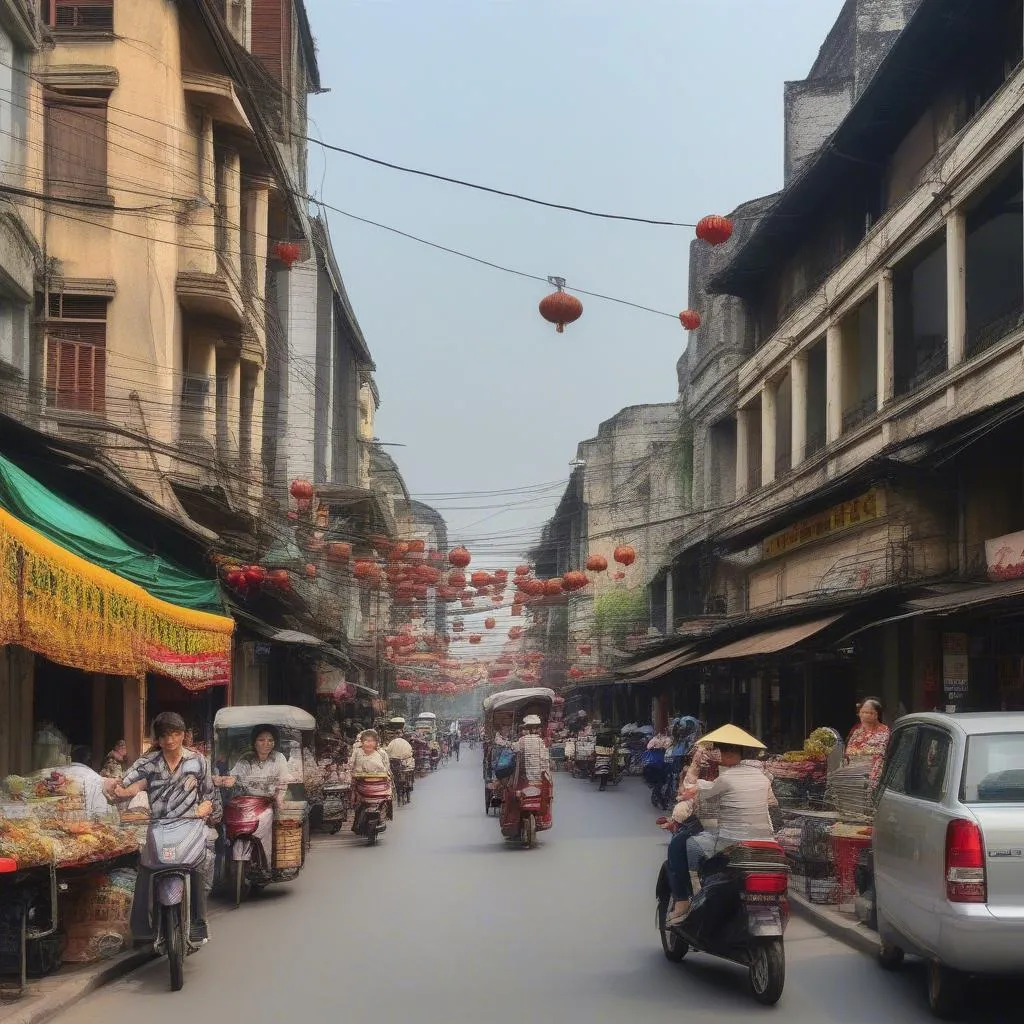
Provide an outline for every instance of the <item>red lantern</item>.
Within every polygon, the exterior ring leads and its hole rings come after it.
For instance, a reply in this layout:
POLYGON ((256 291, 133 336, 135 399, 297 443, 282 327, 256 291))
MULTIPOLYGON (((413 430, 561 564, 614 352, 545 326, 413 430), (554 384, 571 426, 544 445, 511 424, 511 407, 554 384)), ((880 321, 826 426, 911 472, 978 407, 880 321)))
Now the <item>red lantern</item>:
POLYGON ((246 568, 244 575, 246 585, 256 586, 261 585, 267 578, 267 570, 261 566, 255 565, 246 568))
POLYGON ((733 223, 728 219, 719 215, 710 215, 701 219, 696 226, 696 233, 697 237, 709 244, 715 246, 721 245, 728 241, 733 232, 733 223))
POLYGON ((274 569, 268 575, 268 582, 277 588, 286 591, 291 588, 291 578, 289 572, 283 569, 274 569))
POLYGON ((563 333, 565 325, 575 322, 583 314, 583 306, 579 299, 564 291, 565 282, 563 278, 551 277, 548 281, 558 289, 540 301, 539 310, 542 317, 549 322, 555 324, 557 333, 563 333))
POLYGON ((491 584, 492 580, 491 576, 487 572, 481 571, 475 571, 469 579, 473 587, 479 590, 485 588, 491 584))
POLYGON ((290 489, 291 496, 297 500, 308 500, 312 499, 314 492, 313 486, 308 480, 302 479, 296 479, 291 482, 290 489))
POLYGON ((305 567, 305 573, 308 578, 315 578, 317 574, 317 566, 313 563, 307 563, 305 567))
POLYGON ((543 584, 543 593, 548 596, 557 596, 563 593, 563 584, 561 578, 555 578, 547 580, 543 584))
POLYGON ((245 585, 245 575, 242 569, 238 568, 232 568, 225 573, 225 580, 227 585, 235 589, 240 588, 245 585))
POLYGON ((425 540, 415 539, 408 542, 408 553, 413 554, 424 554, 426 550, 425 540))
POLYGON ((301 249, 298 244, 291 242, 277 242, 274 248, 274 252, 277 258, 289 269, 299 260, 301 253, 301 249))
POLYGON ((568 592, 573 592, 584 588, 589 584, 589 580, 583 572, 577 571, 571 571, 564 574, 561 581, 562 589, 568 592))
POLYGON ((515 626, 508 631, 508 635, 511 640, 517 640, 521 638, 523 634, 523 627, 515 626))
POLYGON ((379 583, 382 575, 380 568, 375 561, 364 559, 360 559, 355 562, 353 568, 353 573, 354 577, 362 582, 369 584, 375 584, 379 583))
POLYGON ((518 577, 522 577, 529 576, 531 572, 531 567, 528 565, 520 565, 516 567, 515 574, 518 577))
POLYGON ((474 634, 469 637, 470 644, 476 645, 480 644, 482 640, 482 635, 474 634))
POLYGON ((583 677, 583 671, 576 667, 573 667, 568 670, 568 674, 571 678, 576 679, 583 677))
POLYGON ((702 320, 701 316, 697 311, 690 309, 685 309, 678 315, 683 328, 690 332, 696 330, 701 326, 702 320))
POLYGON ((487 617, 484 622, 485 628, 489 630, 494 629, 496 624, 496 620, 492 617, 487 617))
POLYGON ((471 556, 469 552, 465 547, 460 546, 453 549, 449 554, 448 559, 450 564, 457 569, 464 569, 471 563, 471 556))
POLYGON ((608 566, 607 560, 604 556, 597 554, 593 554, 588 557, 586 564, 586 570, 593 572, 602 572, 607 570, 608 566))
POLYGON ((636 559, 636 553, 634 548, 630 545, 619 545, 614 552, 614 560, 618 563, 627 567, 633 564, 636 559))
POLYGON ((327 545, 326 552, 327 558, 332 561, 341 562, 347 562, 351 556, 352 552, 351 544, 344 542, 332 542, 327 545))

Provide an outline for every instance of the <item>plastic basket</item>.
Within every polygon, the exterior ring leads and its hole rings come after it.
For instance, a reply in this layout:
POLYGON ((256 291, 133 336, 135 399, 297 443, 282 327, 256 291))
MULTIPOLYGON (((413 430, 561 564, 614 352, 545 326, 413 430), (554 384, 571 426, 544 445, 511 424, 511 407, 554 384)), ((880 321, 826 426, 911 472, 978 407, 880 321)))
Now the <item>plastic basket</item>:
POLYGON ((832 836, 831 841, 839 889, 839 902, 854 900, 857 894, 856 879, 856 869, 861 852, 871 846, 871 837, 846 837, 832 836))

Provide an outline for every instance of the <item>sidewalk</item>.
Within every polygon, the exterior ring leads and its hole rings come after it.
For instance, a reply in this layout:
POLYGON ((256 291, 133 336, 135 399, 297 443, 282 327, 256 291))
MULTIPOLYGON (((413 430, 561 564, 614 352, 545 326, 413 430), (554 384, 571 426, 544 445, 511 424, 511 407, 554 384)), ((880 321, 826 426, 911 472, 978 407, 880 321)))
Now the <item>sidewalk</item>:
POLYGON ((877 933, 858 921, 853 914, 843 912, 832 906, 824 906, 810 902, 802 893, 794 892, 791 888, 789 898, 793 913, 808 920, 831 937, 867 955, 876 956, 879 950, 879 938, 877 933))
MULTIPOLYGON (((128 950, 112 958, 93 965, 69 965, 46 977, 28 981, 24 995, 19 1000, 0 1000, 0 1024, 40 1024, 60 1014, 75 1002, 97 989, 115 981, 144 965, 155 956, 149 947, 136 950, 128 950)), ((233 907, 211 901, 207 917, 212 920, 233 907)))

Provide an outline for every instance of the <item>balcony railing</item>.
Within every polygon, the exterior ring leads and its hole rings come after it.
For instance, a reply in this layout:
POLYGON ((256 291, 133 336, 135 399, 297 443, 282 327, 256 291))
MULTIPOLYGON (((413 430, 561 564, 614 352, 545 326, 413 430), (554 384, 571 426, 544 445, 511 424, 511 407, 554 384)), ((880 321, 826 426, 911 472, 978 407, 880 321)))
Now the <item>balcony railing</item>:
POLYGON ((972 357, 981 353, 1011 334, 1024 327, 1024 308, 1019 308, 981 327, 970 330, 967 340, 967 356, 972 357))
POLYGON ((865 396, 854 406, 843 413, 843 432, 852 430, 875 414, 877 410, 877 396, 874 392, 865 396))

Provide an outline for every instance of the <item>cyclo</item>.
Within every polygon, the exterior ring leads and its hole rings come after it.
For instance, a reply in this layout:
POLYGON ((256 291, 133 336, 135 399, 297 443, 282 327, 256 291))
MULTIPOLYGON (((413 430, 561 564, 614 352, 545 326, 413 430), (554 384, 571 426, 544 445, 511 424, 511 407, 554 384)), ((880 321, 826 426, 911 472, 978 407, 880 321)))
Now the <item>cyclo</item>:
POLYGON ((527 777, 521 758, 516 756, 510 746, 515 743, 517 727, 528 716, 538 716, 541 736, 546 731, 556 695, 548 688, 537 687, 505 691, 488 697, 484 703, 484 759, 485 811, 495 807, 500 816, 501 832, 506 839, 518 839, 528 848, 534 844, 536 833, 552 827, 552 785, 549 775, 533 781, 527 777))
POLYGON ((249 892, 273 883, 293 880, 303 867, 308 843, 309 822, 303 771, 304 741, 311 746, 316 720, 304 710, 286 705, 227 707, 217 711, 214 722, 214 779, 224 790, 223 842, 219 844, 217 870, 220 887, 239 905, 249 892))

